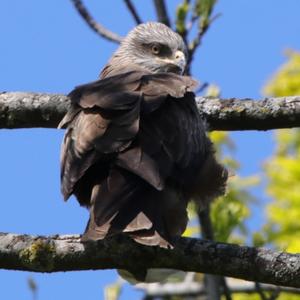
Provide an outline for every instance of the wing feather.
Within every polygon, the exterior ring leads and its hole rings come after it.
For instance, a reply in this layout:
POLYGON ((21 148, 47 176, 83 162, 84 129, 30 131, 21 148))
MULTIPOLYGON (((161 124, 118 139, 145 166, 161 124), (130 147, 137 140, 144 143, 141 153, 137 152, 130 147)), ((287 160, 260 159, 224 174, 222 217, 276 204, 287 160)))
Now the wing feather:
POLYGON ((72 105, 60 126, 67 126, 61 154, 61 172, 62 190, 65 200, 73 193, 82 205, 90 206, 90 220, 83 239, 97 239, 119 232, 126 232, 139 242, 154 245, 168 246, 173 236, 182 233, 186 225, 186 200, 179 189, 168 186, 170 178, 182 184, 186 167, 203 152, 201 147, 202 140, 198 142, 199 135, 204 129, 197 124, 199 117, 192 92, 197 83, 191 78, 168 73, 152 74, 136 71, 105 78, 76 88, 70 94, 72 105))
MULTIPOLYGON (((108 155, 122 152, 118 157, 118 164, 140 176, 158 189, 162 188, 164 179, 160 173, 158 165, 143 149, 139 148, 142 159, 132 159, 132 153, 138 150, 131 150, 127 154, 125 151, 132 143, 138 134, 140 127, 140 114, 156 111, 169 96, 179 98, 195 87, 196 83, 193 79, 173 74, 167 74, 163 73, 154 75, 143 72, 128 72, 76 87, 69 95, 73 105, 61 123, 60 127, 69 126, 62 148, 61 162, 62 168, 62 188, 64 197, 68 198, 74 189, 76 184, 90 167, 99 160, 105 160, 108 155)), ((173 147, 172 126, 168 128, 169 123, 165 121, 163 133, 158 127, 152 128, 154 134, 146 136, 152 144, 148 152, 152 155, 154 146, 156 152, 165 151, 161 156, 170 156, 170 147, 173 147), (166 143, 166 134, 169 138, 166 143), (158 145, 154 140, 160 141, 158 145)), ((164 173, 171 168, 164 162, 164 173)), ((169 157, 169 165, 173 158, 169 157)), ((182 149, 177 153, 183 153, 182 149)))

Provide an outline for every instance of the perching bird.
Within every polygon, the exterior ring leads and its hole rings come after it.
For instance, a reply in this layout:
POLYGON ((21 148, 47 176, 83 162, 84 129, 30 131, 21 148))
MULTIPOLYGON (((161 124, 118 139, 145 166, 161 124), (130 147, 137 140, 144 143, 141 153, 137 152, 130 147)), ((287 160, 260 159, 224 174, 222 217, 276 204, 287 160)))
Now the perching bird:
POLYGON ((59 125, 67 128, 61 151, 61 181, 62 193, 66 201, 72 193, 76 196, 80 204, 90 208, 90 218, 82 240, 96 240, 120 233, 125 233, 141 244, 171 247, 175 239, 183 233, 187 224, 187 202, 194 197, 205 203, 224 193, 227 177, 227 170, 215 160, 213 147, 205 132, 205 125, 197 110, 193 90, 197 83, 191 78, 183 75, 187 59, 186 47, 181 37, 166 26, 160 23, 150 22, 136 27, 128 34, 101 73, 99 80, 76 87, 69 95, 72 103, 71 108, 59 125))

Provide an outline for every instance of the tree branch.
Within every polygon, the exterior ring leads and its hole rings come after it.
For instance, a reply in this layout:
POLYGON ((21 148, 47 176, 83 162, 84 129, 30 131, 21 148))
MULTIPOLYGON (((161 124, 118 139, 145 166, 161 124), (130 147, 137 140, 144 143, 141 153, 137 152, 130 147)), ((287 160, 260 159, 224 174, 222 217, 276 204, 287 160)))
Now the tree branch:
POLYGON ((103 38, 104 38, 112 42, 119 43, 122 41, 122 37, 106 28, 101 24, 96 21, 95 20, 91 15, 81 0, 70 0, 73 4, 77 11, 89 26, 90 28, 103 38))
MULTIPOLYGON (((146 293, 147 297, 150 299, 156 299, 159 297, 170 297, 174 296, 189 297, 207 295, 205 287, 202 283, 197 282, 193 282, 159 283, 142 283, 137 285, 138 289, 146 293)), ((244 281, 240 283, 230 283, 229 286, 230 292, 234 294, 242 293, 245 294, 258 294, 254 283, 244 281)), ((278 286, 267 284, 260 284, 261 289, 266 292, 275 292, 279 291, 291 294, 300 294, 300 288, 295 288, 278 286)))
POLYGON ((18 92, 6 93, 0 93, 0 128, 30 128, 35 127, 56 128, 58 124, 65 114, 70 104, 68 97, 60 94, 51 94, 29 93, 18 92))
POLYGON ((207 121, 211 130, 264 130, 286 128, 300 127, 300 96, 290 97, 266 98, 262 100, 244 99, 238 99, 234 98, 228 99, 222 99, 214 98, 210 99, 202 97, 197 97, 197 104, 199 111, 207 121))
MULTIPOLYGON (((210 130, 263 130, 285 128, 300 127, 300 95, 295 97, 267 98, 259 101, 250 99, 224 99, 197 97, 197 105, 200 113, 207 122, 210 130)), ((69 106, 69 101, 68 97, 61 94, 31 93, 29 92, 0 92, 0 128, 30 128, 34 127, 55 128, 66 112, 69 106)))
POLYGON ((155 247, 143 246, 124 236, 117 236, 94 243, 81 243, 79 236, 35 236, 0 233, 0 268, 4 269, 34 271, 39 272, 50 272, 84 270, 109 269, 115 268, 120 269, 126 269, 135 274, 142 272, 149 268, 167 268, 180 270, 215 274, 243 279, 250 281, 254 281, 292 287, 300 287, 300 255, 274 251, 261 248, 256 248, 189 238, 180 238, 173 249, 166 249, 155 247))
POLYGON ((134 5, 131 1, 132 0, 124 0, 125 3, 128 9, 131 14, 137 25, 143 23, 137 12, 137 11, 134 5))
POLYGON ((171 27, 170 19, 169 18, 166 7, 165 2, 164 0, 153 0, 156 11, 158 21, 162 23, 163 23, 169 27, 171 27))

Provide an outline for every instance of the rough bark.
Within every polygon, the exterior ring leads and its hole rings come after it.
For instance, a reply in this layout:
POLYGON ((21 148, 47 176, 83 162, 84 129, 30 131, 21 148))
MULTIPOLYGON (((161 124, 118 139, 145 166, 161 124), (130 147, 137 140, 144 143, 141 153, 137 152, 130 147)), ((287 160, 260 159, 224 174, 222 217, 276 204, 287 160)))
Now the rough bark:
POLYGON ((30 128, 35 127, 56 128, 61 119, 62 119, 68 108, 70 103, 68 97, 60 94, 47 94, 37 93, 15 92, 2 92, 0 95, 0 128, 30 128))
POLYGON ((262 100, 244 99, 238 99, 234 98, 228 99, 210 99, 198 97, 197 102, 199 111, 207 121, 211 130, 263 130, 298 127, 300 126, 300 96, 294 96, 292 97, 266 98, 262 100))
POLYGON ((215 274, 260 282, 292 287, 300 287, 300 255, 274 251, 265 249, 234 245, 190 238, 180 238, 173 249, 165 249, 140 245, 123 236, 118 236, 94 243, 82 244, 79 236, 36 236, 0 233, 0 268, 4 269, 23 270, 41 272, 49 272, 83 270, 109 269, 113 268, 126 269, 135 274, 142 274, 149 268, 167 268, 215 274))
MULTIPOLYGON (((200 113, 207 122, 210 130, 264 130, 282 128, 300 127, 300 96, 295 97, 267 98, 262 100, 242 99, 228 99, 208 98, 198 97, 197 102, 198 108, 200 113)), ((69 105, 69 100, 67 96, 60 94, 54 94, 22 92, 0 92, 0 128, 30 128, 34 127, 55 128, 66 112, 69 105)))

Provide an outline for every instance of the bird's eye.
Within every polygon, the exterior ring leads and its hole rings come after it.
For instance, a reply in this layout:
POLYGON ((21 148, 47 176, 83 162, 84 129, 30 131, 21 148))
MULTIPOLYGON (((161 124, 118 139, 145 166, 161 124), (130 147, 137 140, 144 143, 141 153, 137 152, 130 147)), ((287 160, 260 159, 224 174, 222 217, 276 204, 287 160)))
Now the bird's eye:
POLYGON ((157 45, 152 45, 151 50, 153 54, 158 55, 160 52, 160 47, 157 45))

